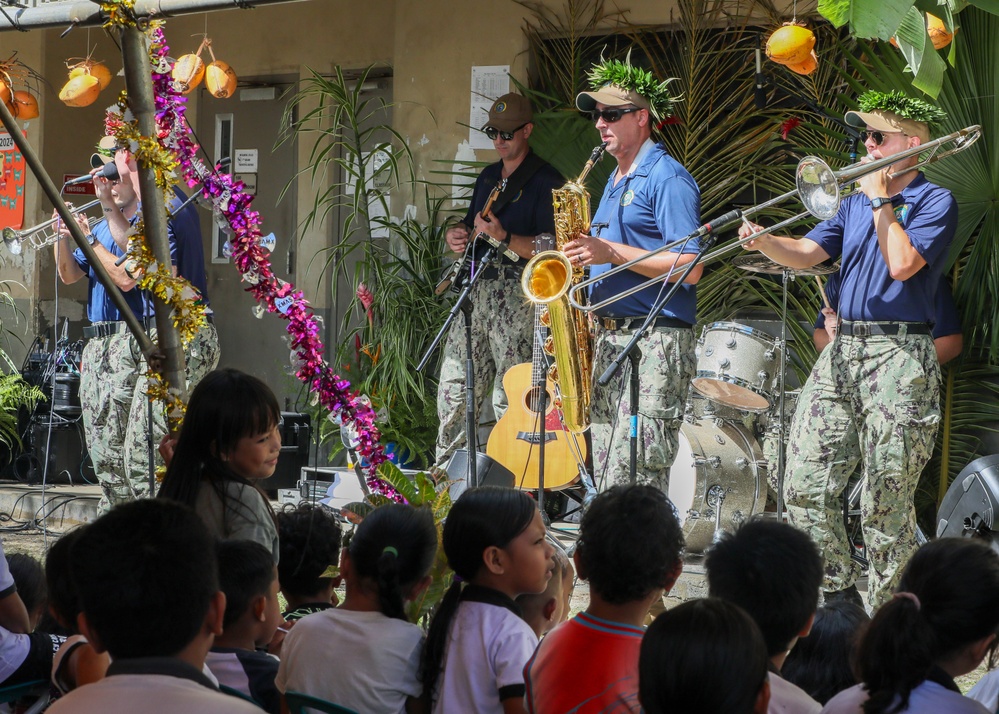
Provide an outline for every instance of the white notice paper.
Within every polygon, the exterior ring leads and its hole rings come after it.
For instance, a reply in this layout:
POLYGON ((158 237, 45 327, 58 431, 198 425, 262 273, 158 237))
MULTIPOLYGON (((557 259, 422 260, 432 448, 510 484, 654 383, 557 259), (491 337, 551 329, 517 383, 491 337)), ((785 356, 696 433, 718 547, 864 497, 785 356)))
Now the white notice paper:
POLYGON ((509 64, 499 66, 473 66, 471 74, 471 103, 469 125, 469 143, 472 149, 493 149, 493 143, 481 130, 488 120, 488 111, 492 104, 497 98, 510 91, 509 64))
POLYGON ((258 170, 258 149, 236 149, 234 153, 234 164, 232 168, 233 173, 256 173, 258 170))

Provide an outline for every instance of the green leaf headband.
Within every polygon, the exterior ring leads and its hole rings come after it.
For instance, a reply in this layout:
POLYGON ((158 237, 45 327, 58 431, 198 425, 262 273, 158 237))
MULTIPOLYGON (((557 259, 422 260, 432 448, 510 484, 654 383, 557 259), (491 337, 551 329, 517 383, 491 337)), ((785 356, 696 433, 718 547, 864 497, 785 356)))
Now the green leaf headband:
POLYGON ((937 124, 947 116, 945 112, 927 102, 909 97, 902 92, 897 90, 882 92, 871 90, 860 96, 858 100, 861 112, 869 112, 877 110, 891 112, 906 119, 931 125, 937 124))
POLYGON ((611 59, 603 60, 589 71, 588 78, 592 90, 598 90, 607 85, 613 85, 640 95, 648 101, 653 118, 659 123, 671 114, 674 103, 680 101, 680 97, 671 95, 667 86, 677 78, 671 78, 659 83, 651 72, 632 65, 630 65, 630 53, 625 61, 611 59))

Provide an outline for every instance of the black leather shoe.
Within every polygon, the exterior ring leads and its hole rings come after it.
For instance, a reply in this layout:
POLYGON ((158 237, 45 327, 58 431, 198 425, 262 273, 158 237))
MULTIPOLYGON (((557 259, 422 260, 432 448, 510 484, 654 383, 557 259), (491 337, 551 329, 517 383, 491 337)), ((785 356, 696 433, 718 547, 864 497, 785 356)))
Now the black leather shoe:
POLYGON ((837 602, 847 602, 852 603, 864 609, 863 600, 855 584, 851 585, 846 588, 835 591, 828 591, 824 592, 824 600, 826 604, 837 602))

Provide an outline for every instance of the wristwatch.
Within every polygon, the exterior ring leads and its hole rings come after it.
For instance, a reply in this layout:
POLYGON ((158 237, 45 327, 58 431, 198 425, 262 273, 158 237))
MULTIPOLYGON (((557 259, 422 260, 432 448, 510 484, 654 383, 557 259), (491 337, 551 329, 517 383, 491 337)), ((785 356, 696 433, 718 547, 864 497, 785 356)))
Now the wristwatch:
POLYGON ((891 204, 891 199, 884 197, 877 197, 871 200, 872 209, 877 209, 887 204, 891 204))
POLYGON ((96 236, 92 233, 89 233, 86 235, 86 239, 89 245, 93 246, 98 240, 96 236))

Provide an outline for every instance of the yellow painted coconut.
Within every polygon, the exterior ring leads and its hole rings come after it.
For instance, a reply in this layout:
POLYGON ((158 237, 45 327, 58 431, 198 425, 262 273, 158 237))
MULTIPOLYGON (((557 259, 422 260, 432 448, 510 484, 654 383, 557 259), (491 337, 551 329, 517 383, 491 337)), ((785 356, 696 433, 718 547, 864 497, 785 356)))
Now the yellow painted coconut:
POLYGON ((14 92, 12 101, 14 108, 14 116, 23 120, 33 119, 39 116, 39 109, 37 99, 27 91, 19 90, 14 92))
POLYGON ((774 32, 767 41, 766 50, 768 58, 780 64, 787 65, 799 65, 807 61, 809 54, 814 48, 816 41, 815 35, 809 29, 789 22, 774 32))
POLYGON ((9 106, 10 106, 13 97, 10 85, 9 84, 9 78, 0 78, 0 100, 9 106))
POLYGON ((69 78, 74 79, 82 75, 92 75, 99 81, 99 90, 103 90, 110 84, 112 77, 110 70, 103 63, 87 59, 70 66, 69 78))
POLYGON ((786 65, 788 69, 798 74, 807 76, 815 71, 818 63, 815 51, 814 50, 809 53, 804 62, 797 64, 792 64, 786 65))
POLYGON ((205 64, 197 54, 187 54, 179 58, 173 68, 172 75, 178 89, 183 94, 187 94, 199 85, 205 74, 205 64))
POLYGON ((59 94, 59 99, 71 107, 83 107, 92 104, 98 97, 100 90, 100 85, 97 78, 89 74, 82 74, 68 81, 59 94))
POLYGON ((234 92, 237 85, 237 78, 236 74, 228 64, 222 61, 216 60, 209 64, 205 73, 205 81, 208 89, 216 98, 229 98, 234 92))
POLYGON ((954 33, 948 32, 942 19, 927 13, 927 31, 930 39, 935 49, 941 49, 949 45, 953 39, 954 33))

